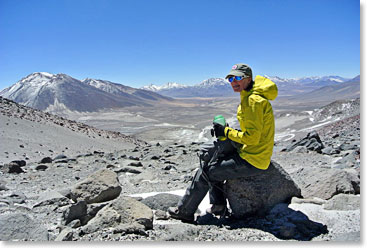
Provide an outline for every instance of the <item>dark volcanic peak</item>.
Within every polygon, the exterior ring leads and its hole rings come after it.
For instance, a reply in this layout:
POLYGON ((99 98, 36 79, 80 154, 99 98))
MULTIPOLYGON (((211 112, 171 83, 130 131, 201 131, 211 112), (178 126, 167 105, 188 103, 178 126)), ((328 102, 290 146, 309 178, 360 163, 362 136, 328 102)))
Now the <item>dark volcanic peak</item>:
POLYGON ((153 103, 159 101, 168 101, 173 100, 167 97, 164 97, 156 93, 152 93, 142 90, 137 89, 103 80, 88 79, 81 81, 64 74, 53 74, 41 72, 42 73, 33 73, 29 75, 10 87, 0 92, 1 96, 30 107, 54 113, 61 113, 65 111, 94 112, 103 109, 127 107, 130 106, 149 106, 153 103))
POLYGON ((145 144, 145 142, 136 139, 130 136, 125 135, 118 132, 102 130, 96 128, 85 124, 74 121, 69 120, 52 114, 28 107, 7 99, 0 96, 0 114, 9 117, 13 117, 17 118, 31 121, 46 124, 54 124, 71 130, 76 132, 83 133, 89 136, 94 136, 103 137, 109 139, 121 139, 127 142, 145 144))

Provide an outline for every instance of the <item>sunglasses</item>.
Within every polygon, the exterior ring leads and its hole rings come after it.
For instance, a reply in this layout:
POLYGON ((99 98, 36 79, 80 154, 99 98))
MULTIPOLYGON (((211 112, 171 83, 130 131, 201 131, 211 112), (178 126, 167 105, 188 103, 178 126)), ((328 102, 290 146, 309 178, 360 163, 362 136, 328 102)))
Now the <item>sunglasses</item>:
POLYGON ((231 84, 234 80, 235 79, 237 81, 239 81, 243 79, 245 77, 241 76, 231 76, 233 77, 229 77, 228 80, 231 84))

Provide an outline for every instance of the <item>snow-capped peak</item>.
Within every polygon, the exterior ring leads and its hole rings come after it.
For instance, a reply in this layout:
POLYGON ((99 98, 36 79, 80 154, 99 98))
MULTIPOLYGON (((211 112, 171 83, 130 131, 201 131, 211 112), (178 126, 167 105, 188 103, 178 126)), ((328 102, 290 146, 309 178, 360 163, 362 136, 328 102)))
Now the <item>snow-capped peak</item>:
POLYGON ((141 87, 141 89, 153 91, 167 90, 172 89, 187 88, 188 86, 176 83, 177 82, 169 82, 161 86, 153 85, 155 84, 150 84, 147 86, 145 86, 141 87))
POLYGON ((98 88, 100 88, 106 85, 106 83, 102 80, 93 79, 89 78, 87 78, 82 81, 82 82, 95 87, 98 88))
POLYGON ((212 78, 205 80, 201 82, 198 86, 202 87, 215 86, 223 85, 227 85, 229 83, 223 78, 212 78))

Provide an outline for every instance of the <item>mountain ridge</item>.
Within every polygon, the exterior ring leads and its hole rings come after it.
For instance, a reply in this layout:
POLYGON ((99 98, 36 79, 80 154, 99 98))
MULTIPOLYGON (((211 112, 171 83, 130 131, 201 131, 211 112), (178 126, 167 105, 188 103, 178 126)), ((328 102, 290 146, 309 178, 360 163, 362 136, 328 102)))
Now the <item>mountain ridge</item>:
POLYGON ((51 112, 70 111, 91 112, 106 109, 134 106, 150 106, 156 102, 163 101, 173 101, 173 99, 156 93, 144 90, 138 89, 104 80, 90 79, 86 79, 82 81, 74 78, 66 74, 54 74, 37 72, 29 75, 23 78, 16 83, 0 92, 0 96, 31 107, 42 110, 51 110, 51 112))
MULTIPOLYGON (((152 84, 140 88, 148 90, 167 96, 180 98, 181 97, 221 97, 236 96, 227 80, 223 78, 210 78, 193 85, 186 85, 175 83, 169 83, 159 86, 152 84)), ((282 78, 275 76, 270 76, 264 75, 278 85, 279 95, 287 96, 310 92, 324 86, 335 85, 350 81, 351 79, 338 76, 316 76, 296 78, 282 78)))

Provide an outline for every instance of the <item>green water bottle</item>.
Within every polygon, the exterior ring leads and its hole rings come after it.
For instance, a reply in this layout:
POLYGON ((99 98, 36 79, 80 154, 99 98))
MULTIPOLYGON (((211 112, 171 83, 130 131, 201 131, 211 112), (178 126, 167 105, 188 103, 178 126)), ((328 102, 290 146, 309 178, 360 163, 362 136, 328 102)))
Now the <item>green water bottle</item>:
MULTIPOLYGON (((213 123, 217 123, 223 126, 226 126, 226 122, 225 118, 221 115, 218 115, 214 117, 213 123)), ((226 137, 222 136, 219 136, 218 139, 222 141, 226 140, 226 137)))

